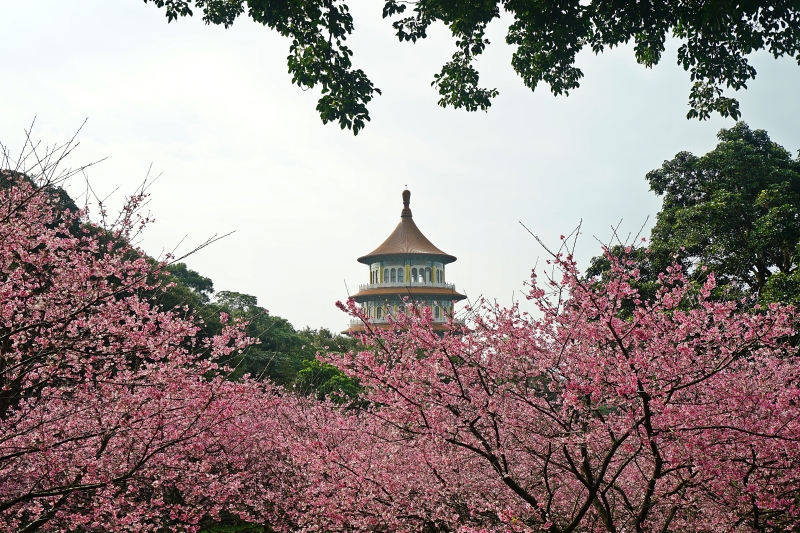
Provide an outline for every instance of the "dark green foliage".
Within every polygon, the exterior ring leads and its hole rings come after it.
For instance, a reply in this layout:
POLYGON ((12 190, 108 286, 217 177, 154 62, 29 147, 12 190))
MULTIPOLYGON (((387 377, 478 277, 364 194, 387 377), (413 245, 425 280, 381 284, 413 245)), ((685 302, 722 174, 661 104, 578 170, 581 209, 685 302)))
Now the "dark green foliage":
POLYGON ((271 315, 263 308, 258 306, 256 297, 235 292, 223 291, 218 294, 215 303, 219 311, 227 312, 231 317, 246 320, 248 324, 246 330, 248 336, 259 339, 259 344, 249 347, 236 363, 236 371, 232 378, 247 374, 257 379, 268 379, 281 385, 289 385, 293 382, 305 359, 314 356, 304 353, 303 342, 291 324, 285 319, 271 315))
POLYGON ((765 303, 774 302, 780 302, 790 304, 797 306, 800 305, 800 273, 796 270, 788 274, 778 272, 771 275, 760 294, 760 300, 765 303))
POLYGON ((484 89, 478 87, 479 73, 473 67, 469 56, 460 50, 454 54, 452 60, 443 66, 439 74, 434 75, 434 80, 431 85, 437 87, 441 96, 438 103, 442 108, 451 105, 455 108, 464 108, 468 111, 475 111, 479 109, 486 111, 491 105, 491 101, 499 92, 495 89, 484 89))
MULTIPOLYGON (((324 328, 317 330, 306 329, 298 331, 285 319, 271 314, 259 305, 255 296, 232 291, 221 291, 214 294, 213 281, 190 269, 183 262, 168 266, 163 276, 162 285, 163 289, 147 296, 166 310, 175 310, 184 315, 194 317, 201 329, 198 333, 198 338, 207 338, 221 332, 223 325, 220 321, 220 313, 224 312, 232 319, 239 319, 247 322, 246 331, 249 337, 259 339, 257 343, 226 363, 234 369, 229 379, 239 379, 246 374, 257 379, 266 379, 287 387, 293 387, 301 370, 313 366, 317 352, 346 351, 356 348, 358 344, 354 339, 333 333, 324 328)), ((310 381, 307 373, 299 390, 307 394, 314 392, 319 384, 327 393, 342 390, 347 396, 358 388, 339 371, 330 366, 324 377, 316 377, 310 381)))
MULTIPOLYGON (((22 183, 33 186, 33 195, 43 193, 48 195, 50 203, 55 206, 56 210, 59 215, 49 227, 56 227, 61 221, 60 212, 68 210, 73 214, 79 210, 78 206, 65 190, 61 186, 49 185, 42 188, 29 176, 21 172, 5 169, 0 169, 0 188, 5 189, 10 189, 22 183)), ((84 229, 90 230, 94 233, 97 233, 92 226, 82 228, 79 222, 75 220, 70 230, 77 235, 84 229)), ((0 217, 7 217, 10 213, 2 209, 7 206, 0 206, 0 217)))
POLYGON ((168 273, 177 280, 182 285, 191 290, 198 298, 202 303, 207 303, 210 297, 214 292, 212 280, 203 276, 196 272, 187 268, 184 263, 177 263, 170 265, 167 269, 168 273))
POLYGON ((287 63, 292 82, 304 89, 321 86, 322 96, 318 102, 317 109, 324 123, 337 121, 342 129, 347 128, 357 134, 370 119, 366 106, 379 91, 361 69, 354 69, 351 60, 352 52, 345 42, 353 30, 353 21, 347 5, 336 0, 146 0, 165 9, 169 21, 193 14, 192 6, 202 10, 204 21, 208 24, 222 25, 227 28, 246 10, 251 19, 272 29, 291 40, 287 63))
POLYGON ((298 374, 295 389, 303 394, 309 395, 314 394, 319 400, 329 397, 334 401, 338 403, 350 402, 358 398, 361 390, 358 382, 345 375, 337 368, 331 365, 313 359, 305 362, 298 374))
MULTIPOLYGON (((213 291, 213 282, 190 269, 182 262, 167 266, 161 273, 161 285, 163 289, 150 295, 151 299, 166 310, 173 310, 177 308, 185 308, 188 313, 204 320, 212 320, 215 314, 212 309, 206 309, 213 291)), ((219 331, 219 322, 215 325, 209 333, 213 334, 219 331)))
MULTIPOLYGON (((246 333, 259 342, 224 363, 232 367, 230 379, 239 379, 246 374, 256 379, 266 379, 289 388, 294 387, 303 369, 316 368, 316 353, 332 351, 343 352, 358 348, 358 343, 354 339, 333 333, 325 328, 318 330, 305 329, 298 332, 286 319, 271 314, 259 305, 255 296, 232 291, 220 291, 214 294, 213 281, 190 269, 183 262, 168 266, 162 276, 162 289, 146 296, 165 309, 174 310, 185 316, 192 316, 201 328, 197 335, 198 339, 208 338, 221 332, 223 325, 220 320, 220 313, 226 313, 231 320, 239 319, 247 322, 246 333)), ((306 371, 298 390, 305 394, 311 394, 320 389, 322 396, 337 393, 344 398, 357 395, 358 386, 338 370, 325 364, 324 374, 313 376, 306 371)))
POLYGON ((194 321, 201 328, 197 334, 198 340, 209 338, 221 332, 222 328, 217 307, 210 304, 210 298, 213 293, 213 282, 209 279, 190 269, 183 262, 167 266, 160 274, 161 278, 160 289, 142 295, 165 310, 172 311, 186 317, 194 317, 194 321))
MULTIPOLYGON (((317 368, 316 357, 318 352, 336 351, 340 352, 355 349, 358 344, 354 339, 333 333, 325 328, 319 330, 305 329, 299 332, 284 318, 272 315, 265 309, 259 306, 256 296, 230 291, 219 291, 211 300, 207 300, 196 308, 195 313, 203 318, 204 327, 216 333, 223 327, 219 321, 219 312, 227 313, 231 319, 241 319, 248 323, 246 329, 247 335, 259 340, 258 344, 249 347, 234 359, 228 362, 234 369, 230 379, 238 379, 247 374, 256 379, 268 379, 273 382, 288 387, 293 387, 304 369, 317 368)), ((324 396, 340 391, 347 396, 356 394, 357 386, 337 369, 330 367, 325 369, 325 373, 312 379, 310 374, 306 373, 298 390, 307 395, 319 389, 324 396)), ((177 270, 186 280, 213 291, 211 280, 205 278, 181 265, 177 270)), ((175 289, 187 291, 182 278, 175 289)), ((197 290, 190 288, 190 294, 196 294, 197 290)))
POLYGON ((358 341, 351 337, 332 332, 326 328, 321 328, 318 330, 313 330, 307 327, 299 332, 300 337, 303 339, 305 344, 316 352, 331 352, 344 353, 361 348, 361 346, 358 341))
MULTIPOLYGON (((340 403, 348 402, 357 398, 361 390, 357 381, 350 378, 337 368, 331 365, 318 361, 315 356, 303 361, 302 369, 298 373, 294 388, 303 394, 314 394, 321 399, 327 396, 340 403)), ((314 330, 306 328, 298 333, 304 341, 307 352, 320 353, 344 353, 364 348, 356 340, 350 337, 336 334, 325 328, 314 330)))
MULTIPOLYGON (((588 46, 595 53, 633 41, 636 60, 645 67, 652 67, 660 62, 669 34, 681 40, 676 62, 689 72, 692 81, 687 118, 708 119, 712 113, 738 118, 740 114, 738 100, 723 95, 723 89, 741 90, 757 74, 746 58, 753 51, 766 50, 776 58, 786 55, 800 60, 800 3, 796 0, 779 0, 768 4, 727 0, 708 2, 632 2, 624 0, 469 0, 421 0, 414 2, 384 0, 382 12, 384 18, 400 16, 392 25, 399 40, 415 42, 426 37, 428 28, 437 21, 445 24, 455 38, 456 52, 431 83, 440 91, 439 105, 487 110, 498 91, 479 87, 479 75, 472 64, 490 42, 485 38, 486 26, 504 10, 512 19, 505 41, 517 47, 511 65, 531 90, 544 81, 557 96, 578 88, 584 73, 574 65, 578 53, 588 46), (404 13, 412 5, 410 17, 404 13)), ((204 22, 228 27, 243 14, 291 39, 287 63, 294 83, 303 88, 322 86, 322 96, 316 105, 323 122, 335 121, 357 133, 370 118, 366 106, 379 91, 362 70, 352 67, 352 51, 344 43, 355 27, 348 6, 342 0, 145 0, 165 9, 169 21, 193 14, 192 7, 201 10, 204 22)))
POLYGON ((265 533, 274 531, 268 526, 260 525, 247 522, 228 512, 220 512, 219 521, 214 521, 209 517, 206 522, 200 525, 199 533, 265 533))

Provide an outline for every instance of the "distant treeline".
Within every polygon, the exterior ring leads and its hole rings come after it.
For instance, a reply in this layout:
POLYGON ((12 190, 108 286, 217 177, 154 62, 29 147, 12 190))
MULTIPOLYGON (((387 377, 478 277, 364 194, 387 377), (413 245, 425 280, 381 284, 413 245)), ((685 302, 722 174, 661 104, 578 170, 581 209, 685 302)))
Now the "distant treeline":
POLYGON ((168 266, 164 278, 164 291, 151 296, 164 310, 177 309, 195 317, 202 337, 211 337, 222 332, 220 313, 226 313, 233 319, 241 319, 248 322, 246 330, 250 337, 258 339, 259 343, 249 347, 228 363, 234 370, 230 379, 237 379, 247 374, 257 379, 267 379, 305 394, 328 395, 340 400, 356 397, 359 386, 334 367, 320 362, 316 358, 317 352, 345 352, 358 348, 357 340, 331 331, 326 328, 297 330, 288 320, 271 314, 263 307, 259 306, 256 296, 230 291, 214 291, 213 281, 190 269, 183 262, 168 266))

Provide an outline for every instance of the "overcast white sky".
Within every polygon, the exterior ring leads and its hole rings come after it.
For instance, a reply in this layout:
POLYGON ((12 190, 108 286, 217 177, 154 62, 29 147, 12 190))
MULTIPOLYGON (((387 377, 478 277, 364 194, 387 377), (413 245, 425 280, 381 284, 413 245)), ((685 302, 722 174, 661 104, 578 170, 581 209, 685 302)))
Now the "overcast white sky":
MULTIPOLYGON (((356 137, 334 125, 322 126, 315 109, 318 94, 291 86, 285 63, 289 42, 242 17, 231 30, 204 26, 199 17, 167 24, 163 11, 137 0, 1 0, 0 11, 0 141, 17 149, 23 144, 24 130, 36 115, 35 137, 49 143, 67 140, 88 116, 72 166, 108 157, 88 174, 97 191, 132 191, 150 168, 163 175, 151 189, 155 222, 141 244, 152 256, 173 247, 187 234, 184 251, 215 233, 237 232, 187 260, 189 266, 214 280, 215 288, 257 295, 260 305, 300 326, 344 328, 348 320, 333 304, 359 285, 369 280, 367 268, 354 260, 379 245, 399 221, 402 188, 408 183, 416 223, 435 245, 459 259, 448 267, 448 280, 472 298, 483 295, 507 305, 520 295, 541 250, 519 221, 552 244, 583 220, 579 259, 584 267, 599 247, 593 236, 608 240, 611 225, 623 219, 622 230, 634 231, 659 209, 660 201, 648 190, 644 175, 683 149, 700 155, 715 146, 717 130, 734 125, 732 120, 686 121, 689 75, 675 64, 676 43, 671 43, 661 64, 650 71, 636 64, 630 47, 578 58, 585 75, 580 88, 568 97, 553 97, 544 85, 532 94, 513 73, 502 20, 490 26, 491 45, 479 64, 483 84, 501 91, 488 114, 439 109, 431 79, 453 52, 453 39, 438 25, 425 42, 398 44, 389 22, 380 19, 381 1, 356 0, 351 4, 357 30, 351 41, 356 66, 364 69, 384 94, 371 103, 372 122, 356 137)), ((743 119, 795 153, 800 146, 800 69, 793 60, 759 54, 751 58, 759 76, 740 97, 743 119)), ((83 190, 76 180, 72 193, 83 190)))

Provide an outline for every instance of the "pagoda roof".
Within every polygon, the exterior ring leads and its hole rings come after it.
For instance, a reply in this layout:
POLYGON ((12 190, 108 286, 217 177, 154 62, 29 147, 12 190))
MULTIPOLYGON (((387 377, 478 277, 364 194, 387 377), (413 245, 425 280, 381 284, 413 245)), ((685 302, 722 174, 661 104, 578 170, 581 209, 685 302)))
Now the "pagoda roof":
POLYGON ((401 213, 401 220, 395 229, 381 245, 370 253, 358 258, 358 261, 364 264, 369 264, 382 257, 391 256, 422 255, 435 256, 445 264, 456 261, 456 257, 444 252, 431 243, 422 233, 414 222, 410 208, 410 193, 407 189, 402 192, 404 207, 401 213))

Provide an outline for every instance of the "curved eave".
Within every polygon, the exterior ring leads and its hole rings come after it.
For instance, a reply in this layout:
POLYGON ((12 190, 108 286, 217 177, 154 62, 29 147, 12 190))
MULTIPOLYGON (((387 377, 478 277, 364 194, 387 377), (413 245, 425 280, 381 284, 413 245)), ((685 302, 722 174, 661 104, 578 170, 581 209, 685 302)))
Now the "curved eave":
POLYGON ((405 262, 414 259, 423 261, 428 260, 437 261, 446 264, 452 263, 456 261, 457 257, 447 254, 441 254, 418 252, 408 252, 404 253, 372 254, 357 258, 357 262, 367 265, 378 262, 405 262))
POLYGON ((351 297, 358 303, 383 298, 393 298, 402 299, 407 297, 411 300, 417 299, 426 300, 439 298, 444 301, 459 301, 465 299, 466 296, 445 287, 389 287, 385 288, 373 288, 360 291, 351 297))

